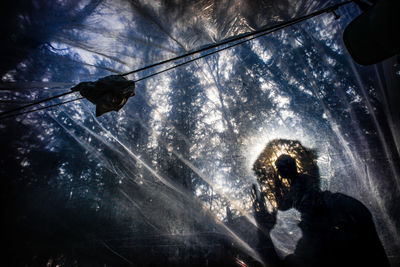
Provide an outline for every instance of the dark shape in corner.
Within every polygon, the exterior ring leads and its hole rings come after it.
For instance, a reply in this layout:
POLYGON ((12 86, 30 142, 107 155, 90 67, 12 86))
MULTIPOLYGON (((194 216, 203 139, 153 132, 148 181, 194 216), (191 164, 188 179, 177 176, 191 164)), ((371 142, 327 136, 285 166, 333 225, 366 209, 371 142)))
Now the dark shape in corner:
POLYGON ((135 95, 135 85, 134 81, 128 80, 122 76, 116 75, 111 75, 100 79, 95 82, 82 82, 77 85, 70 90, 75 91, 79 91, 81 95, 87 99, 91 102, 96 105, 96 116, 100 116, 108 112, 113 111, 118 111, 125 105, 129 98, 135 95))
MULTIPOLYGON (((343 39, 347 49, 354 60, 361 65, 372 65, 400 53, 400 36, 399 32, 400 24, 400 18, 399 14, 400 10, 400 1, 396 0, 380 0, 374 5, 368 8, 364 5, 359 7, 365 11, 351 22, 346 28, 343 34, 343 39)), ((355 1, 359 3, 363 1, 355 1)))
MULTIPOLYGON (((319 266, 334 267, 339 266, 343 267, 364 266, 390 266, 375 229, 371 213, 360 201, 340 193, 332 193, 328 191, 321 191, 319 187, 319 176, 316 153, 312 150, 302 146, 300 142, 292 140, 278 139, 269 143, 253 165, 259 186, 253 186, 253 198, 257 225, 268 232, 274 227, 277 211, 284 211, 295 207, 301 214, 301 221, 298 225, 302 233, 302 237, 297 243, 295 251, 278 262, 273 262, 272 266, 315 267, 319 266), (272 211, 268 211, 266 207, 268 202, 272 207, 272 211)), ((270 254, 264 257, 269 258, 270 254)))

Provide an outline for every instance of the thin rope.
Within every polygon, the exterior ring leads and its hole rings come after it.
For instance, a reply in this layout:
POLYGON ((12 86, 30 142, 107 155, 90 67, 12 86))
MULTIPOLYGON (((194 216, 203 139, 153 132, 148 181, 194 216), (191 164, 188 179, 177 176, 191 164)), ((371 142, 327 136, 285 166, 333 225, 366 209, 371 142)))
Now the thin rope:
MULTIPOLYGON (((254 32, 248 34, 247 37, 252 36, 252 37, 236 43, 203 55, 184 62, 170 67, 166 69, 160 71, 138 79, 133 82, 141 81, 146 79, 168 71, 181 66, 200 59, 220 52, 242 44, 263 36, 270 34, 279 30, 293 25, 323 13, 332 12, 342 5, 348 4, 353 1, 348 1, 340 4, 335 5, 300 18, 294 19, 269 28, 268 29, 260 30, 259 35, 254 32)), ((167 63, 166 61, 150 65, 149 67, 153 67, 159 65, 167 63)), ((187 53, 186 56, 189 56, 193 54, 201 52, 200 50, 187 53)), ((221 43, 215 46, 207 48, 209 49, 214 48, 214 47, 224 45, 221 43)), ((236 40, 231 40, 231 42, 239 40, 246 37, 241 37, 236 40)), ((136 71, 125 74, 120 74, 123 76, 136 72, 136 71)), ((142 70, 147 67, 145 67, 138 70, 142 70)), ((182 56, 180 56, 176 58, 178 58, 182 56)), ((171 60, 177 59, 175 58, 171 60)))
POLYGON ((17 116, 30 113, 33 112, 40 111, 38 110, 43 110, 54 107, 69 103, 84 99, 84 97, 80 97, 78 98, 62 102, 56 104, 50 105, 35 109, 29 110, 27 111, 14 114, 11 114, 7 116, 4 116, 0 117, 0 120, 17 116))
POLYGON ((218 47, 233 42, 266 32, 273 31, 287 27, 292 25, 292 24, 300 22, 319 15, 325 13, 331 12, 337 9, 342 6, 353 2, 353 0, 349 0, 351 1, 346 1, 320 10, 304 16, 287 21, 268 27, 262 28, 258 30, 233 37, 211 45, 206 46, 197 50, 192 51, 179 56, 178 56, 143 67, 126 73, 120 74, 120 76, 124 76, 142 71, 151 68, 171 62, 180 59, 196 54, 218 47))
MULTIPOLYGON (((232 38, 227 39, 221 42, 213 44, 191 52, 146 66, 120 75, 118 76, 124 76, 135 73, 164 64, 196 54, 234 42, 239 40, 239 42, 233 44, 206 54, 202 55, 154 73, 136 80, 133 82, 138 82, 179 67, 200 59, 220 52, 252 40, 266 35, 295 24, 306 20, 324 13, 332 12, 342 6, 353 2, 353 0, 349 0, 332 6, 295 19, 280 23, 271 27, 264 28, 248 33, 243 34, 232 38)), ((40 108, 6 116, 5 115, 55 99, 76 92, 74 91, 71 91, 51 97, 26 105, 22 106, 0 113, 0 119, 7 118, 53 107, 82 99, 83 97, 40 108)))
POLYGON ((198 60, 205 57, 215 54, 233 47, 244 43, 249 41, 260 37, 268 33, 264 33, 264 34, 259 35, 234 44, 230 46, 220 49, 214 51, 192 59, 176 65, 170 67, 166 69, 160 71, 141 78, 134 81, 135 83, 157 75, 168 71, 179 67, 198 60))
POLYGON ((22 106, 9 110, 5 111, 0 113, 0 118, 3 118, 4 115, 18 111, 33 106, 40 104, 44 102, 47 102, 54 99, 59 98, 63 96, 65 96, 75 92, 76 91, 70 91, 54 96, 44 99, 37 101, 27 105, 22 106))

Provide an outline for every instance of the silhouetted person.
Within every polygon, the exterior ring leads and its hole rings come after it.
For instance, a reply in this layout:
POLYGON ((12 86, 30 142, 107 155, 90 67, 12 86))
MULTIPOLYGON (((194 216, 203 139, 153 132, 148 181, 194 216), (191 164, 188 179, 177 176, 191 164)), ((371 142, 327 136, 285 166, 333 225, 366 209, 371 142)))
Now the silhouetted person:
POLYGON ((298 242, 294 253, 284 257, 282 266, 333 266, 337 267, 350 266, 390 266, 375 229, 370 212, 363 204, 355 199, 339 193, 332 193, 328 191, 320 191, 317 182, 319 178, 298 173, 295 159, 288 155, 282 155, 274 162, 280 178, 275 181, 274 185, 276 205, 277 209, 283 211, 295 207, 301 214, 301 221, 298 225, 302 232, 302 237, 298 242))

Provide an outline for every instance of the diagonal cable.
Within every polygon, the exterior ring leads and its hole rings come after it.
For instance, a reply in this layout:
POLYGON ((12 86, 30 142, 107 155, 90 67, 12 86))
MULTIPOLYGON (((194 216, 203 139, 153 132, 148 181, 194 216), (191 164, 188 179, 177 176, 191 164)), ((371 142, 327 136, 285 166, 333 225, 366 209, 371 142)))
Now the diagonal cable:
MULTIPOLYGON (((249 41, 269 34, 319 15, 325 13, 333 12, 340 7, 353 2, 354 1, 350 0, 320 10, 304 16, 286 21, 269 27, 265 27, 258 30, 236 36, 211 45, 206 46, 197 50, 192 51, 169 59, 145 66, 129 72, 118 75, 121 76, 125 76, 158 66, 187 57, 225 45, 232 43, 232 44, 186 61, 138 79, 133 82, 141 81, 154 76, 168 71, 203 58, 231 48, 249 41)), ((30 107, 35 106, 42 103, 74 93, 76 91, 71 91, 37 101, 27 105, 22 106, 9 110, 0 113, 0 120, 6 118, 28 113, 49 108, 82 99, 83 97, 40 108, 6 116, 3 116, 30 107)))

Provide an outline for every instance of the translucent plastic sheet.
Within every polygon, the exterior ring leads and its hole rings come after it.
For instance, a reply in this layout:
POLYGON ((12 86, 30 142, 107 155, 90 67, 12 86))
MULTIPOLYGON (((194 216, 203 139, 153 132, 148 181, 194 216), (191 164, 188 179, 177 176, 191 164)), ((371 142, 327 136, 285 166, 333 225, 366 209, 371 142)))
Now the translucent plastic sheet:
MULTIPOLYGON (((316 150, 321 189, 343 193, 361 201, 372 213, 376 229, 393 267, 399 263, 399 166, 399 128, 388 81, 382 74, 386 65, 362 67, 355 64, 345 50, 341 37, 345 26, 360 12, 354 4, 338 9, 339 19, 329 13, 136 83, 136 93, 118 113, 114 112, 96 118, 93 104, 84 100, 0 121, 2 194, 10 259, 17 265, 32 266, 198 266, 239 265, 243 262, 250 266, 269 265, 260 245, 251 188, 258 183, 251 166, 269 141, 277 139, 297 140, 304 146, 316 150)), ((127 72, 233 36, 315 11, 331 5, 334 1, 171 1, 33 1, 8 7, 9 13, 3 16, 8 26, 1 30, 10 36, 2 45, 2 52, 0 106, 3 111, 31 101, 62 93, 81 81, 93 81, 111 74, 127 72)), ((274 247, 280 257, 292 254, 302 234, 297 225, 301 218, 298 211, 293 209, 278 213, 277 223, 270 233, 274 247)), ((158 67, 127 78, 137 79, 164 68, 158 67)), ((75 94, 62 99, 74 99, 75 94)))

